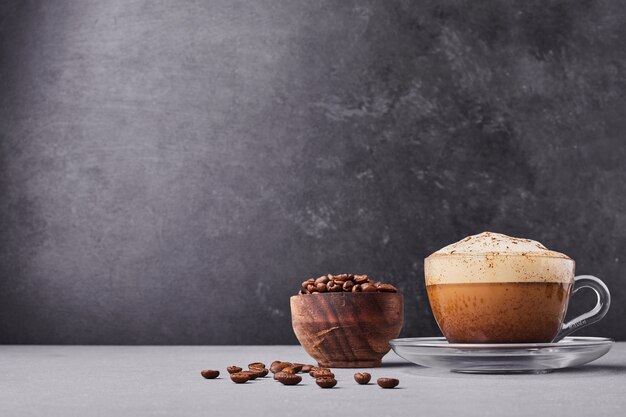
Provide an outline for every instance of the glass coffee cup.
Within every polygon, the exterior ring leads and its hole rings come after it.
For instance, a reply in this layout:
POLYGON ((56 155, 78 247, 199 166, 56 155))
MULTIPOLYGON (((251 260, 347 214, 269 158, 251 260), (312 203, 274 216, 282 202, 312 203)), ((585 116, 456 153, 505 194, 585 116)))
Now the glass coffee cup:
POLYGON ((425 273, 427 293, 434 316, 443 334, 450 343, 537 343, 557 341, 570 334, 603 318, 610 306, 610 292, 600 279, 590 275, 574 276, 575 262, 564 254, 547 251, 537 253, 501 252, 475 253, 435 253, 425 259, 425 273), (564 321, 571 295, 583 288, 591 288, 597 296, 597 303, 592 310, 568 322, 564 321))

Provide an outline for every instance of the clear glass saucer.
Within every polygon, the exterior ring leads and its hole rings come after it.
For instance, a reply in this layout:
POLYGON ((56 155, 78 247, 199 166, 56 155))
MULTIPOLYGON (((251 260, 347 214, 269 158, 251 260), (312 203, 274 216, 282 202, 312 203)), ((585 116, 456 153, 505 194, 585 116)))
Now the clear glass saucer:
POLYGON ((552 343, 490 344, 460 344, 448 343, 444 337, 427 337, 423 338, 410 338, 394 339, 389 342, 394 352, 403 358, 416 364, 428 367, 446 369, 454 372, 473 373, 544 373, 559 369, 583 365, 599 358, 607 353, 614 343, 613 339, 596 337, 567 337, 558 342, 552 343))

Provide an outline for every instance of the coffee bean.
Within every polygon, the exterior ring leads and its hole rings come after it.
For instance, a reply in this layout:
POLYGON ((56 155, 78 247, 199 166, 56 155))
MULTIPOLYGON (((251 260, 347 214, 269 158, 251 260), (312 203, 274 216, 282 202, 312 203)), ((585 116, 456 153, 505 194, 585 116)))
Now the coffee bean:
POLYGON ((218 377, 220 373, 218 370, 212 370, 206 369, 208 370, 203 370, 201 371, 201 375, 206 379, 214 379, 218 377))
POLYGON ((316 281, 312 278, 309 279, 301 283, 303 289, 308 289, 308 286, 314 283, 316 281))
POLYGON ((355 284, 351 281, 346 281, 343 285, 342 287, 344 291, 351 291, 352 288, 355 284))
POLYGON ((297 293, 300 295, 304 295, 309 293, 305 290, 301 290, 297 293))
POLYGON ((319 369, 310 370, 309 375, 315 378, 327 376, 332 377, 334 377, 334 375, 330 369, 324 368, 317 368, 319 369))
POLYGON ((254 368, 259 368, 263 369, 266 367, 264 363, 260 362, 255 362, 248 364, 248 366, 249 369, 254 368))
POLYGON ((317 291, 317 287, 313 284, 309 284, 307 287, 307 291, 310 293, 316 292, 317 291))
POLYGON ((328 376, 324 376, 322 377, 316 378, 316 384, 322 388, 332 388, 337 384, 337 380, 333 377, 328 376))
POLYGON ((366 283, 361 286, 362 292, 377 292, 378 290, 375 286, 369 283, 366 283))
POLYGON ((275 379, 277 380, 284 385, 296 385, 302 381, 302 377, 299 375, 286 373, 281 371, 277 373, 275 379))
POLYGON ((229 374, 232 381, 238 384, 247 382, 250 378, 248 374, 241 372, 237 373, 229 374))
POLYGON ((301 372, 305 373, 309 373, 313 367, 313 365, 304 365, 302 368, 301 372))
POLYGON ((273 379, 278 381, 281 377, 284 377, 284 375, 296 375, 296 374, 291 367, 288 367, 274 374, 273 379))
POLYGON ((399 384, 399 380, 394 378, 378 378, 377 383, 381 388, 390 389, 395 387, 399 384))
POLYGON ((310 371, 314 372, 319 371, 326 372, 330 372, 331 370, 332 369, 320 366, 313 366, 311 370, 310 371))
POLYGON ((250 381, 251 380, 255 380, 255 379, 260 376, 255 372, 253 371, 243 371, 238 373, 243 374, 249 375, 248 376, 250 381))
POLYGON ((342 286, 335 283, 333 283, 333 284, 329 289, 330 292, 338 292, 342 291, 342 286))
POLYGON ((324 284, 328 283, 329 280, 328 276, 324 276, 317 278, 315 281, 316 284, 324 284))
POLYGON ((351 288, 351 292, 360 292, 362 291, 361 286, 360 284, 356 284, 351 288))
POLYGON ((280 372, 291 374, 295 374, 297 373, 294 367, 293 366, 290 366, 283 368, 280 372))
POLYGON ((348 274, 339 274, 335 276, 335 279, 338 280, 343 281, 347 281, 348 279, 348 274))
POLYGON ((354 280, 355 283, 358 284, 362 284, 367 283, 369 279, 367 275, 355 275, 354 280))
POLYGON ((302 364, 297 363, 293 363, 291 367, 290 368, 296 372, 294 373, 300 373, 304 365, 302 364))
POLYGON ((242 371, 242 368, 237 366, 231 366, 227 367, 227 372, 230 374, 237 373, 242 371))
POLYGON ((322 283, 318 283, 317 285, 316 283, 316 288, 318 292, 323 293, 327 291, 327 288, 326 284, 322 283))
MULTIPOLYGON (((267 376, 267 375, 269 372, 269 370, 265 368, 249 368, 249 371, 246 372, 250 372, 254 374, 255 378, 260 378, 267 376)), ((253 379, 255 379, 254 378, 250 378, 253 379)))
POLYGON ((397 288, 390 284, 381 284, 377 287, 380 292, 397 292, 397 288))
POLYGON ((270 371, 275 374, 276 373, 287 367, 292 366, 292 364, 288 362, 284 362, 276 361, 278 362, 273 362, 270 368, 270 371))
POLYGON ((371 379, 371 375, 368 373, 363 372, 365 373, 356 373, 354 374, 354 378, 357 383, 361 385, 364 385, 369 383, 371 379))

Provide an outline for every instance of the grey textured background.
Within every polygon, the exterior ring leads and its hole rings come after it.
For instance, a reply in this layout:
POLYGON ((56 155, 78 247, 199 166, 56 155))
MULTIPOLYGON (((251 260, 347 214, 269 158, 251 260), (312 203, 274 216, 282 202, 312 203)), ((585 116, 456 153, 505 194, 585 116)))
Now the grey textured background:
MULTIPOLYGON (((361 272, 396 284, 406 295, 406 336, 438 334, 423 289, 423 257, 466 235, 488 230, 533 238, 576 259, 579 273, 594 273, 607 281, 615 300, 606 320, 582 333, 625 338, 626 152, 626 3, 613 1, 277 1, 89 0, 29 1, 3 0, 0 11, 0 343, 268 344, 297 342, 291 331, 288 299, 304 278, 328 272, 361 272)), ((575 299, 580 310, 591 305, 591 295, 575 299)))

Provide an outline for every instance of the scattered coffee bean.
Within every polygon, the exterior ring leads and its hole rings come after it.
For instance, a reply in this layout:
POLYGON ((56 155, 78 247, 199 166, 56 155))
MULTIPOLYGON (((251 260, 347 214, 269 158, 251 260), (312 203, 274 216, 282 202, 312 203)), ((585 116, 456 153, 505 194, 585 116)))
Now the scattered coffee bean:
POLYGON ((340 274, 336 275, 328 274, 315 279, 311 278, 302 283, 302 288, 298 293, 302 295, 307 294, 313 294, 329 292, 397 292, 397 290, 392 284, 383 284, 378 281, 372 280, 366 275, 340 274))
POLYGON ((227 367, 227 372, 230 374, 237 373, 242 371, 242 368, 237 366, 231 366, 227 367))
MULTIPOLYGON (((286 373, 284 370, 281 370, 273 375, 273 379, 277 381, 283 376, 286 375, 295 375, 295 373, 293 373, 289 372, 289 369, 286 373)), ((287 369, 286 367, 285 369, 287 369)))
POLYGON ((288 362, 282 362, 278 361, 271 364, 270 371, 275 374, 276 373, 287 367, 292 366, 292 363, 288 362))
POLYGON ((249 380, 254 380, 259 376, 256 372, 252 371, 243 371, 239 373, 248 375, 249 380))
POLYGON ((266 367, 264 363, 260 362, 255 362, 248 364, 248 366, 249 369, 255 368, 259 368, 263 369, 266 367))
POLYGON ((283 368, 280 372, 291 374, 295 374, 297 373, 295 368, 293 366, 290 366, 283 368))
POLYGON ((310 371, 313 367, 313 365, 304 365, 302 368, 301 372, 305 373, 309 373, 310 371))
POLYGON ((363 372, 365 373, 356 373, 354 374, 354 378, 357 383, 361 385, 365 385, 369 383, 371 379, 371 375, 368 373, 363 372))
POLYGON ((245 371, 254 374, 254 378, 250 378, 252 379, 266 377, 269 372, 269 370, 265 368, 250 368, 249 371, 245 371))
POLYGON ((206 369, 208 370, 203 370, 201 371, 201 375, 206 379, 214 379, 218 377, 220 373, 218 370, 212 370, 206 369))
POLYGON ((399 384, 399 380, 394 378, 380 378, 377 380, 377 384, 382 388, 389 389, 394 388, 399 384))
POLYGON ((275 373, 276 378, 274 378, 284 385, 296 385, 302 381, 302 377, 299 375, 286 373, 281 371, 276 374, 275 373))
POLYGON ((327 376, 321 376, 323 377, 316 378, 316 384, 322 388, 332 388, 337 384, 337 380, 333 377, 327 376))
POLYGON ((297 363, 293 363, 291 367, 295 372, 296 373, 297 373, 301 372, 304 365, 302 364, 297 363))
POLYGON ((311 370, 308 374, 314 378, 323 377, 329 376, 327 377, 334 377, 334 374, 330 369, 326 368, 316 368, 318 369, 311 370))
POLYGON ((232 381, 238 384, 244 383, 248 381, 250 379, 249 375, 243 372, 229 374, 232 381))
POLYGON ((263 377, 267 375, 269 371, 265 366, 265 364, 261 362, 253 362, 248 365, 248 369, 258 374, 258 377, 263 377))

